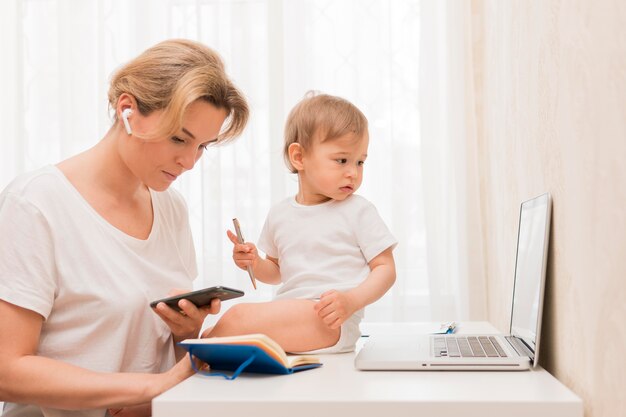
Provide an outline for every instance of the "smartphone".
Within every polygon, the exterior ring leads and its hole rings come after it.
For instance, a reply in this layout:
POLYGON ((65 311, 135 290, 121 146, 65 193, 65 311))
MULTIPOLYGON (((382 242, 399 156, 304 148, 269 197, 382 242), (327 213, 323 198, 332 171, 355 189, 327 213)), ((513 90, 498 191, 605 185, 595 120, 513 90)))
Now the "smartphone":
POLYGON ((163 302, 172 308, 180 310, 178 303, 181 299, 186 299, 198 307, 209 305, 212 299, 218 298, 223 301, 243 296, 244 292, 239 290, 221 286, 212 287, 173 296, 157 300, 150 303, 150 307, 154 308, 158 303, 163 302))

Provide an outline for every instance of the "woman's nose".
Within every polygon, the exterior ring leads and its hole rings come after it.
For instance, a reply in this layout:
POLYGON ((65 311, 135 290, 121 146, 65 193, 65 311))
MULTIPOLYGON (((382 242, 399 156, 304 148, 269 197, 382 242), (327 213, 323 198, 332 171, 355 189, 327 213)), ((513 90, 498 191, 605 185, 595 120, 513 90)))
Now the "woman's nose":
POLYGON ((186 151, 179 156, 177 161, 183 168, 187 170, 191 170, 195 165, 198 159, 198 155, 199 151, 193 149, 186 151))

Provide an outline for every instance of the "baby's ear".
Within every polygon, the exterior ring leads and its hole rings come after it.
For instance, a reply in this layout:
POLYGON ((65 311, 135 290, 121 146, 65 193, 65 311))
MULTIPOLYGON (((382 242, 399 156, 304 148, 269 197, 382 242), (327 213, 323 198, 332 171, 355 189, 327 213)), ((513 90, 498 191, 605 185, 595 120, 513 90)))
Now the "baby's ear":
POLYGON ((302 161, 303 157, 303 150, 302 146, 298 143, 293 143, 289 145, 288 150, 289 160, 292 166, 298 171, 303 170, 303 165, 302 161))

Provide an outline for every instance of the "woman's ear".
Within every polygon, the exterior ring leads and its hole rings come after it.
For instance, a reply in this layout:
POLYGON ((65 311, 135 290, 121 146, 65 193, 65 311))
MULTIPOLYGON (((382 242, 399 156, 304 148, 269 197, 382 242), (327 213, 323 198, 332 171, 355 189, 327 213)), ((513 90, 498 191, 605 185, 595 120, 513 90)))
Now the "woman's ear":
POLYGON ((303 163, 303 150, 302 146, 298 143, 293 143, 289 145, 288 150, 289 160, 292 166, 298 171, 304 170, 303 163))
POLYGON ((137 106, 135 98, 131 95, 127 93, 122 93, 119 97, 117 102, 116 109, 116 113, 119 120, 121 121, 122 113, 125 109, 129 109, 134 112, 137 106))

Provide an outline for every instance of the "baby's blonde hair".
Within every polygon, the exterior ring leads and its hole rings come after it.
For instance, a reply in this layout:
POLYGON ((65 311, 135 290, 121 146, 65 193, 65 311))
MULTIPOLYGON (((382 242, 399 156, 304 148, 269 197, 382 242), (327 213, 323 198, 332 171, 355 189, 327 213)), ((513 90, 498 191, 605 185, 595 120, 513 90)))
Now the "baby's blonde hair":
POLYGON ((299 143, 305 153, 310 150, 315 140, 322 142, 339 138, 347 134, 352 134, 356 138, 360 138, 367 133, 368 121, 362 112, 353 104, 342 98, 310 91, 305 96, 291 111, 286 121, 284 137, 284 157, 286 165, 292 173, 298 173, 290 162, 288 149, 291 144, 299 143))
MULTIPOLYGON (((216 52, 201 43, 182 39, 175 39, 161 42, 147 50, 118 70, 112 77, 108 94, 109 107, 115 110, 119 97, 124 93, 130 94, 135 98, 139 112, 143 115, 147 115, 156 110, 163 110, 163 115, 158 126, 153 132, 149 132, 146 137, 172 136, 181 128, 184 114, 190 104, 198 100, 204 100, 227 111, 227 120, 218 138, 219 143, 239 136, 245 128, 249 115, 248 105, 242 93, 235 87, 226 74, 222 60, 216 52)), ((114 118, 117 123, 117 113, 114 118)))

